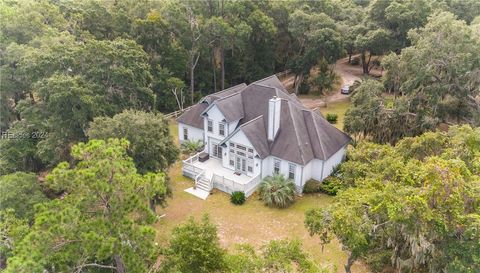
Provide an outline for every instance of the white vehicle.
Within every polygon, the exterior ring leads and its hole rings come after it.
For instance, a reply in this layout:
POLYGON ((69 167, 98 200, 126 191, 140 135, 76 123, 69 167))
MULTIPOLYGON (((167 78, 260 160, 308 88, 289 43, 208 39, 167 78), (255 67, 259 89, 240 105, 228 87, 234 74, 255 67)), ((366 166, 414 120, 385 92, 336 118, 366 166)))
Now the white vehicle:
POLYGON ((350 86, 348 85, 344 85, 341 89, 341 94, 345 94, 348 95, 350 90, 350 86))

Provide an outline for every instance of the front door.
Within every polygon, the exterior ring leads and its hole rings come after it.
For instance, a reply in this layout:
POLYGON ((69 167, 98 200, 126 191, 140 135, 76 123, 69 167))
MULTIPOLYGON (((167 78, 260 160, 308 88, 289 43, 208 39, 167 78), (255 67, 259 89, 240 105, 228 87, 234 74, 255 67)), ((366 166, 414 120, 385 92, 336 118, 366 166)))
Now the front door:
POLYGON ((236 158, 236 163, 235 167, 236 171, 242 173, 246 173, 246 158, 242 157, 237 155, 236 158))

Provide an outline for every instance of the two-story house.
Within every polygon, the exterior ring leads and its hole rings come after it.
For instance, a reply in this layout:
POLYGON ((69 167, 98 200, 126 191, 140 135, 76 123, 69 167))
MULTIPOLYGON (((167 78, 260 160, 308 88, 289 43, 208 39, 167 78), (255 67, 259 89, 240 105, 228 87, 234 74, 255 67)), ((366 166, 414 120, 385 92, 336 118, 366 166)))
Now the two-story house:
POLYGON ((351 139, 344 133, 327 122, 318 111, 306 108, 294 94, 289 94, 275 75, 247 85, 241 84, 207 96, 178 118, 179 140, 202 140, 205 145, 203 153, 209 154, 209 159, 202 162, 198 159, 203 157, 199 153, 183 162, 183 174, 194 179, 197 187, 208 192, 214 187, 226 192, 243 191, 249 196, 255 190, 262 178, 278 173, 290 178, 295 182, 298 192, 301 192, 306 181, 312 178, 322 182, 344 158, 347 146, 351 139))

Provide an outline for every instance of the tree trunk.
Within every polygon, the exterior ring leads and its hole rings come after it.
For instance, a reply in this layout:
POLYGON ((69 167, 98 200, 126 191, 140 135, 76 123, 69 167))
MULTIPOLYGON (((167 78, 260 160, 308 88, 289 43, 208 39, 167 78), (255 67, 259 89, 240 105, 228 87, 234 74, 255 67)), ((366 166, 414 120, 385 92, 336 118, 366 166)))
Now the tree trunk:
MULTIPOLYGON (((190 70, 190 83, 191 99, 191 105, 195 104, 194 103, 194 67, 195 66, 191 65, 190 70)), ((192 56, 192 60, 193 62, 193 58, 192 56)))
POLYGON ((351 253, 347 261, 347 264, 345 266, 345 272, 347 273, 351 273, 351 267, 353 264, 355 260, 355 259, 351 253))
POLYGON ((114 257, 115 262, 117 270, 118 273, 125 273, 126 271, 125 266, 122 259, 119 255, 115 254, 114 257))
POLYGON ((348 63, 351 64, 352 54, 353 53, 348 53, 349 59, 348 58, 348 63))
POLYGON ((149 204, 150 208, 154 214, 155 212, 156 214, 156 202, 154 198, 153 198, 149 200, 149 204))
POLYGON ((212 49, 212 61, 213 75, 214 91, 214 93, 217 92, 217 87, 216 70, 215 55, 215 51, 216 50, 212 49))
POLYGON ((368 75, 368 63, 366 61, 366 53, 364 50, 361 55, 361 60, 362 64, 363 74, 368 75))
POLYGON ((303 80, 303 74, 299 74, 301 75, 297 75, 295 76, 294 85, 294 91, 297 96, 299 92, 299 88, 303 80))
POLYGON ((224 56, 224 49, 222 44, 221 51, 221 90, 224 90, 225 88, 225 73, 224 56))

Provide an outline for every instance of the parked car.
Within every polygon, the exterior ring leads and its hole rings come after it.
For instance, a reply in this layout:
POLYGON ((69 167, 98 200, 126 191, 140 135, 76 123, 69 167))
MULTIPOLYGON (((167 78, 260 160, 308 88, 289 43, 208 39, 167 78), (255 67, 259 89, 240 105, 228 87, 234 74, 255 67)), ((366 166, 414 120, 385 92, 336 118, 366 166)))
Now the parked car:
POLYGON ((344 85, 341 89, 341 94, 349 95, 348 94, 350 93, 350 86, 348 85, 344 85))

